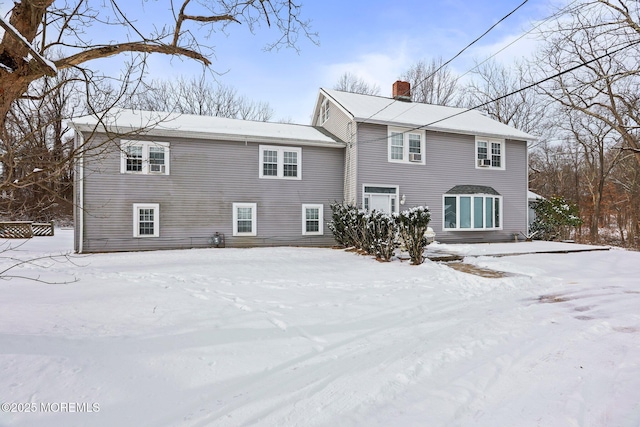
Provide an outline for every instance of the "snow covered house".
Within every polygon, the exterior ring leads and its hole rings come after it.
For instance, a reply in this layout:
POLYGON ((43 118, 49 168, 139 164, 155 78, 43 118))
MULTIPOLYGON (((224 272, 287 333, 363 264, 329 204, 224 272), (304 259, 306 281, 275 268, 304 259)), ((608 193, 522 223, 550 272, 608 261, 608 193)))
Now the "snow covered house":
POLYGON ((527 143, 536 137, 489 118, 479 112, 456 108, 410 102, 410 85, 406 82, 397 81, 393 86, 393 99, 324 89, 320 90, 312 125, 323 127, 346 143, 345 160, 344 199, 363 208, 392 212, 418 205, 428 206, 431 212, 431 225, 439 241, 458 242, 485 242, 513 240, 513 234, 528 231, 528 166, 527 143))
POLYGON ((75 251, 80 252, 122 251, 218 246, 235 247, 288 245, 329 246, 335 242, 327 226, 332 202, 345 200, 363 208, 394 212, 417 205, 430 206, 433 227, 439 241, 506 241, 527 228, 527 141, 534 137, 472 111, 410 102, 406 98, 408 83, 395 82, 393 99, 320 89, 312 126, 257 122, 211 117, 119 110, 100 117, 88 116, 74 120, 77 147, 84 147, 76 163, 75 251))

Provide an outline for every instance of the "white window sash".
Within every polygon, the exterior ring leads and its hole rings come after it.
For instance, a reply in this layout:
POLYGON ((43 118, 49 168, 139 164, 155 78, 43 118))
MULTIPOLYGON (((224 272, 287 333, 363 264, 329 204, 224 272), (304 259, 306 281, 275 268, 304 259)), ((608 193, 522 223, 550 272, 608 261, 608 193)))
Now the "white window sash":
POLYGON ((133 237, 141 238, 158 237, 160 236, 159 208, 160 204, 150 204, 147 203, 143 204, 133 204, 133 237), (153 234, 141 234, 140 231, 140 211, 149 209, 153 209, 153 234))
POLYGON ((121 168, 120 172, 123 174, 161 175, 170 175, 170 145, 168 142, 148 141, 125 140, 121 140, 120 151, 121 149, 121 168), (127 170, 128 151, 128 147, 140 147, 142 152, 141 163, 141 171, 135 171, 127 170), (152 149, 162 149, 163 153, 164 164, 154 163, 158 166, 152 168, 151 153, 152 149), (160 170, 151 170, 156 168, 160 170))
POLYGON ((233 221, 233 236, 257 236, 257 203, 233 203, 232 205, 233 215, 232 213, 233 221), (239 231, 239 226, 238 228, 239 221, 246 221, 246 218, 240 218, 238 214, 240 209, 250 209, 251 215, 250 222, 251 220, 251 232, 245 232, 239 231))
MULTIPOLYGON (((273 179, 296 180, 302 180, 302 149, 299 147, 289 147, 273 146, 259 145, 259 179, 273 179), (265 160, 265 151, 271 151, 276 152, 277 171, 276 175, 265 175, 264 170, 265 160), (295 164, 296 176, 285 176, 285 164, 291 166, 295 164), (286 164, 285 162, 285 153, 295 153, 295 156, 286 156, 290 159, 286 164), (290 161, 292 157, 295 157, 295 162, 290 161)), ((273 164, 273 162, 269 162, 266 164, 273 164)))
POLYGON ((323 235, 323 225, 324 221, 323 214, 323 204, 302 204, 302 235, 323 235), (307 218, 307 214, 309 210, 317 210, 318 214, 318 231, 308 231, 307 226, 309 219, 307 218))
POLYGON ((426 132, 422 131, 409 131, 405 129, 388 127, 388 161, 394 163, 399 163, 421 165, 426 165, 426 132), (421 155, 420 161, 410 161, 410 154, 421 155), (419 139, 419 146, 416 147, 414 143, 419 139), (402 158, 395 158, 393 157, 401 157, 402 158))
POLYGON ((442 226, 444 231, 487 231, 502 230, 503 218, 503 196, 488 194, 445 194, 442 199, 443 215, 443 222, 442 226), (446 199, 450 198, 455 199, 455 227, 449 227, 446 214, 446 199), (463 216, 462 201, 464 199, 465 211, 468 209, 468 216, 463 216), (478 204, 476 199, 482 199, 482 203, 478 204), (499 223, 496 225, 496 214, 499 223), (496 213, 496 206, 499 211, 496 213))
POLYGON ((496 170, 505 170, 505 166, 506 162, 505 157, 505 150, 506 144, 505 140, 500 140, 481 137, 476 137, 475 146, 475 169, 496 170), (481 160, 491 160, 491 166, 483 166, 479 164, 481 160), (499 165, 496 166, 495 156, 499 158, 499 165), (493 154, 497 152, 499 154, 493 154))

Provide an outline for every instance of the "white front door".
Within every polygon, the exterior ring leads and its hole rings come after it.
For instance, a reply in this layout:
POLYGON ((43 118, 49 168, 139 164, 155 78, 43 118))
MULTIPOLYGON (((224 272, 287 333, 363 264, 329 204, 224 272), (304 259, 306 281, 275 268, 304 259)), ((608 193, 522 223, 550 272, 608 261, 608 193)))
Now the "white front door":
POLYGON ((390 213, 391 204, 390 201, 391 196, 388 194, 371 194, 370 199, 370 210, 375 210, 386 213, 390 213))
POLYGON ((381 186, 365 185, 363 188, 363 208, 369 212, 374 210, 386 213, 391 213, 396 212, 397 208, 398 194, 398 186, 381 186))

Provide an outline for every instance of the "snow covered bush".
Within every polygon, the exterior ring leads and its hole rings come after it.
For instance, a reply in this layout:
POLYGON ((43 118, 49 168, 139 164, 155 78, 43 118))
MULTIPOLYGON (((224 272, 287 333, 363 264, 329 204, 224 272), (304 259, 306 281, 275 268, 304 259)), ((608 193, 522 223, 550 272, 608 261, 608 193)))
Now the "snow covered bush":
POLYGON ((338 202, 331 204, 332 218, 328 226, 332 232, 337 243, 344 247, 353 247, 365 253, 373 255, 377 258, 387 261, 391 259, 396 246, 397 236, 397 227, 395 221, 390 215, 377 211, 369 213, 354 206, 338 202))
POLYGON ((401 212, 395 216, 395 221, 398 227, 399 233, 409 254, 412 264, 417 265, 422 264, 424 260, 423 253, 428 243, 425 235, 430 219, 430 213, 427 207, 419 206, 401 212))
POLYGON ((373 210, 368 217, 367 228, 370 247, 368 252, 380 260, 389 261, 393 255, 397 242, 398 229, 394 219, 389 215, 379 211, 373 210))
POLYGON ((327 224, 338 244, 344 247, 354 247, 359 250, 369 253, 370 247, 370 241, 367 230, 368 214, 352 205, 337 202, 330 205, 332 210, 332 220, 327 224))
POLYGON ((533 207, 536 214, 536 218, 531 226, 531 233, 536 233, 536 238, 543 240, 565 240, 570 238, 571 231, 582 224, 578 209, 576 205, 567 201, 562 196, 554 196, 548 199, 539 199, 534 202, 533 207))
POLYGON ((339 246, 350 247, 355 246, 353 242, 351 241, 349 233, 347 231, 347 211, 355 207, 338 202, 335 202, 330 205, 332 212, 332 220, 327 224, 334 237, 339 246))

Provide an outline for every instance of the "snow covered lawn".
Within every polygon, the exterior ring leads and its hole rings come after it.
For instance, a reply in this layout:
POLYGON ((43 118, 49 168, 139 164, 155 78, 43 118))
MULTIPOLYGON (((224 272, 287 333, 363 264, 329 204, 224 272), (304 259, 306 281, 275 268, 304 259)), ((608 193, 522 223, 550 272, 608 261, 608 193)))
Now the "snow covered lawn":
MULTIPOLYGON (((74 256, 73 263, 45 260, 10 271, 14 274, 70 284, 47 284, 22 279, 0 280, 0 426, 545 426, 597 426, 636 427, 640 425, 640 253, 622 251, 468 257, 466 262, 513 273, 507 278, 489 279, 463 273, 430 261, 416 267, 404 262, 379 263, 374 259, 339 250, 290 248, 242 249, 229 248, 74 256)), ((32 239, 12 255, 22 258, 70 251, 72 235, 69 230, 57 230, 57 237, 32 239)), ((482 247, 458 248, 465 254, 482 247)))

